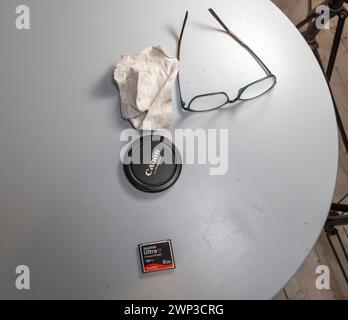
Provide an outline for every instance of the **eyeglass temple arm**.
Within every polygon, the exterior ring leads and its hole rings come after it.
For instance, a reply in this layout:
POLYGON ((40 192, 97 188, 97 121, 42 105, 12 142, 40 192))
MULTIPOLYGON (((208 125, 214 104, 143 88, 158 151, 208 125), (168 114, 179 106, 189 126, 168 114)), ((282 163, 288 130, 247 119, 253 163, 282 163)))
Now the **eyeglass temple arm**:
POLYGON ((228 34, 236 41, 248 51, 258 63, 266 73, 267 75, 271 75, 272 74, 265 64, 262 61, 249 46, 248 46, 236 35, 229 29, 216 13, 211 7, 209 10, 209 11, 212 15, 219 23, 228 34))
POLYGON ((186 12, 183 23, 180 34, 178 43, 177 54, 177 59, 180 60, 181 46, 183 36, 185 28, 188 18, 188 11, 186 11, 186 12))
MULTIPOLYGON (((177 50, 177 58, 180 62, 181 45, 184 32, 185 27, 188 19, 188 11, 186 11, 186 12, 183 23, 179 38, 177 50)), ((182 107, 186 106, 185 105, 185 103, 182 98, 182 95, 180 83, 180 71, 177 76, 178 89, 182 107)))

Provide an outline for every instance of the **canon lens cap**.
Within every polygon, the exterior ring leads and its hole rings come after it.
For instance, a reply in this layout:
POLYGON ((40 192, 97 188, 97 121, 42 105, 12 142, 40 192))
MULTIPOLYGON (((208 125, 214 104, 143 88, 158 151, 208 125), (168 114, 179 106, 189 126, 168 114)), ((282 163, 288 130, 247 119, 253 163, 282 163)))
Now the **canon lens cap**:
POLYGON ((149 135, 143 135, 133 143, 131 145, 127 151, 124 161, 124 170, 127 177, 131 184, 143 192, 154 193, 161 192, 173 186, 179 177, 182 169, 182 159, 180 154, 173 142, 170 141, 162 135, 153 134, 149 135))

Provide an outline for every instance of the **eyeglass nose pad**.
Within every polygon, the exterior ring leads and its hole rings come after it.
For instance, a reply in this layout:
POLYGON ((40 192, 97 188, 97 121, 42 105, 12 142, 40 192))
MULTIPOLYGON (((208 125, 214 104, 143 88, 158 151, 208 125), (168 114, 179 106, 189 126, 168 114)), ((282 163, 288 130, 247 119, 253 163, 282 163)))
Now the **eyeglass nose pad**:
POLYGON ((242 89, 239 89, 237 97, 235 100, 238 100, 242 94, 244 92, 245 88, 240 88, 242 89))
POLYGON ((231 100, 228 100, 228 104, 230 104, 234 103, 239 100, 240 100, 240 97, 243 91, 241 88, 238 92, 237 97, 231 100))

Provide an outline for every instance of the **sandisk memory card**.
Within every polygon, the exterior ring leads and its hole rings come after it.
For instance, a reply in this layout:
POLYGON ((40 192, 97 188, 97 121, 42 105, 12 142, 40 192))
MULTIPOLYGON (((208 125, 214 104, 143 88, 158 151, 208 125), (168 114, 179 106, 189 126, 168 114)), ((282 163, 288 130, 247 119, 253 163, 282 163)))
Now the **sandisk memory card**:
POLYGON ((165 240, 163 241, 153 242, 139 245, 140 261, 141 259, 142 269, 143 273, 146 273, 171 269, 175 269, 175 264, 172 247, 171 240, 165 240))

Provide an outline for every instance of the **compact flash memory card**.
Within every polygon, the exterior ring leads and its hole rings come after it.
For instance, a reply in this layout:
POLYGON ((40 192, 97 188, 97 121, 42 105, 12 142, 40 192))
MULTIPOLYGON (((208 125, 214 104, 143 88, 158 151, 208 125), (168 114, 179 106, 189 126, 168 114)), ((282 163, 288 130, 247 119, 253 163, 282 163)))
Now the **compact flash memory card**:
POLYGON ((171 269, 175 269, 175 264, 172 247, 171 240, 166 240, 144 244, 140 244, 139 247, 140 258, 142 266, 143 273, 146 273, 171 269))

